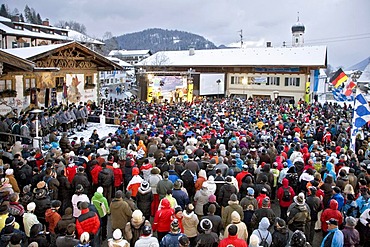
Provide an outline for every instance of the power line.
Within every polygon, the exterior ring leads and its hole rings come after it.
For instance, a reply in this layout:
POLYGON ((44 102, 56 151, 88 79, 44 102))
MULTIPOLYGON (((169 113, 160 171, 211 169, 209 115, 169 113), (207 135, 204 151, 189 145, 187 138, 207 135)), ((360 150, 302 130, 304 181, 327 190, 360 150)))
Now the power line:
POLYGON ((310 45, 315 44, 324 44, 328 43, 341 42, 357 40, 368 39, 370 38, 370 36, 366 37, 362 37, 354 38, 341 39, 335 40, 325 40, 314 42, 306 42, 304 43, 310 45))
POLYGON ((370 35, 370 33, 365 33, 361 34, 357 34, 342 36, 328 38, 312 39, 308 41, 317 41, 328 40, 335 39, 350 38, 357 36, 361 36, 370 35))

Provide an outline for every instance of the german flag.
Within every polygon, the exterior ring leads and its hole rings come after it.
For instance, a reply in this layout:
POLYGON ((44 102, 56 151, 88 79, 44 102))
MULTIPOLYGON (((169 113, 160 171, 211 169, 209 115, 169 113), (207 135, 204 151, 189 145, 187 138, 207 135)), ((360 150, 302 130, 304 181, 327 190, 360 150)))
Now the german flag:
POLYGON ((346 81, 347 81, 348 77, 347 76, 343 71, 344 70, 340 69, 331 77, 330 83, 331 82, 335 88, 337 88, 341 85, 346 81))

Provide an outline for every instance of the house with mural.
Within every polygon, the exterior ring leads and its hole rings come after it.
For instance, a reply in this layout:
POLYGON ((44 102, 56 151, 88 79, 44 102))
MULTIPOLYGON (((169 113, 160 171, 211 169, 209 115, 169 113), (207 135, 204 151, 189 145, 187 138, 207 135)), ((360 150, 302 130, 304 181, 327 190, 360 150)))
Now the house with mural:
POLYGON ((28 64, 27 70, 15 69, 5 69, 0 76, 0 100, 5 103, 0 105, 0 114, 3 115, 12 110, 12 107, 17 109, 18 113, 23 109, 27 108, 30 104, 39 107, 48 107, 63 104, 67 105, 72 103, 87 102, 97 102, 98 98, 99 76, 99 71, 111 71, 124 69, 120 65, 110 60, 98 53, 77 42, 73 41, 68 43, 22 48, 8 49, 0 50, 5 56, 15 58, 19 61, 28 64))

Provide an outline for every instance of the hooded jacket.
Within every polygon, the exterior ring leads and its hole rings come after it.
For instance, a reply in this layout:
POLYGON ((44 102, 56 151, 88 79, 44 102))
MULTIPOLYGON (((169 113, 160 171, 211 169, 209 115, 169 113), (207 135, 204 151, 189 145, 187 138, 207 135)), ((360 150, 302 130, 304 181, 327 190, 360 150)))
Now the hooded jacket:
POLYGON ((272 236, 268 229, 270 225, 270 224, 269 220, 265 217, 260 221, 258 228, 252 232, 252 236, 253 234, 256 235, 260 240, 260 244, 262 240, 262 238, 267 240, 266 241, 270 246, 272 242, 272 236))
POLYGON ((193 211, 189 213, 185 210, 183 213, 183 217, 184 215, 182 222, 184 230, 184 234, 190 238, 198 236, 197 235, 197 226, 199 222, 197 215, 193 212, 193 211))
POLYGON ((231 184, 226 183, 226 184, 223 185, 220 190, 217 198, 220 205, 224 207, 228 206, 228 201, 229 201, 232 194, 236 194, 237 192, 237 191, 236 187, 231 184))
POLYGON ((83 232, 87 232, 91 234, 96 234, 100 228, 100 221, 98 215, 94 212, 90 211, 87 207, 87 209, 82 209, 81 211, 81 215, 77 218, 76 223, 76 229, 79 237, 83 232))
POLYGON ((144 188, 142 185, 140 188, 139 186, 138 192, 136 196, 137 203, 138 209, 140 209, 143 214, 146 218, 149 217, 150 217, 151 211, 151 204, 153 200, 153 195, 152 190, 150 186, 147 187, 149 188, 144 188))
POLYGON ((50 208, 46 210, 45 215, 45 219, 48 224, 49 222, 49 226, 48 228, 51 233, 55 233, 55 229, 57 225, 57 224, 61 219, 61 217, 58 212, 57 212, 53 209, 50 208))
POLYGON ((204 205, 208 203, 208 199, 210 195, 209 191, 206 189, 203 189, 199 190, 195 193, 194 200, 196 202, 195 209, 195 213, 200 216, 204 215, 203 208, 204 205))
POLYGON ((132 192, 132 196, 135 198, 138 192, 139 186, 140 188, 141 183, 143 180, 139 175, 139 169, 135 167, 134 169, 133 167, 133 176, 131 180, 129 182, 127 188, 127 190, 131 190, 132 192))
POLYGON ((153 227, 153 231, 164 232, 169 232, 170 230, 170 226, 173 219, 174 209, 170 207, 170 203, 167 199, 163 199, 161 205, 161 209, 157 211, 156 212, 154 219, 152 229, 153 227))
POLYGON ((331 247, 344 246, 344 237, 342 231, 337 228, 335 228, 333 229, 328 231, 328 233, 323 240, 320 247, 324 247, 329 246, 331 247))
POLYGON ((289 186, 289 180, 285 178, 284 178, 282 182, 283 186, 278 189, 277 193, 277 197, 279 201, 279 205, 282 207, 289 207, 291 204, 295 195, 295 193, 292 187, 289 186), (290 197, 290 201, 283 201, 282 199, 284 195, 284 189, 286 189, 289 188, 289 191, 291 195, 290 197))
POLYGON ((239 213, 238 214, 235 210, 231 215, 231 224, 230 224, 225 228, 224 237, 226 238, 228 234, 228 229, 232 224, 236 225, 238 230, 237 233, 238 238, 247 241, 248 237, 248 233, 246 224, 243 222, 241 222, 241 219, 239 213))
POLYGON ((112 225, 112 229, 119 229, 123 230, 128 221, 130 220, 132 215, 132 211, 130 207, 127 202, 123 201, 123 199, 121 198, 114 198, 111 203, 110 206, 111 217, 112 225))
POLYGON ((289 240, 289 232, 286 226, 280 227, 282 228, 276 228, 278 227, 274 226, 274 232, 272 235, 272 243, 270 247, 284 247, 288 244, 289 240))
POLYGON ((239 205, 239 201, 229 201, 229 206, 225 207, 222 214, 222 222, 224 227, 225 227, 231 223, 232 223, 232 214, 235 210, 238 213, 242 221, 244 217, 244 215, 243 208, 239 205))
POLYGON ((113 185, 114 181, 114 177, 113 172, 111 169, 107 168, 103 168, 99 173, 98 178, 98 184, 104 187, 108 187, 113 185))
POLYGON ((288 208, 288 214, 287 223, 289 227, 289 229, 293 231, 298 230, 305 231, 305 225, 311 220, 310 213, 308 205, 305 203, 302 205, 295 204, 290 210, 288 208))
POLYGON ((338 222, 339 227, 343 222, 343 218, 342 215, 338 209, 338 205, 337 201, 333 200, 331 200, 329 206, 330 204, 330 207, 324 210, 321 216, 322 230, 325 232, 327 232, 328 228, 328 226, 326 222, 327 221, 332 218, 336 219, 338 222))
POLYGON ((109 205, 108 204, 107 200, 103 195, 102 193, 96 192, 95 191, 94 195, 91 200, 96 209, 97 209, 99 217, 101 218, 105 216, 105 215, 110 213, 109 205))

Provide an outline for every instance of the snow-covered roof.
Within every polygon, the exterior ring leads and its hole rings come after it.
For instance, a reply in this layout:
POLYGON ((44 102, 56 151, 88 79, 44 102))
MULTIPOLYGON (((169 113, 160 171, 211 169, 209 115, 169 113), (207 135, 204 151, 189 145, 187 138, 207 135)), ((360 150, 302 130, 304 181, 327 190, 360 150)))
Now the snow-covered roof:
POLYGON ((123 56, 136 56, 145 55, 151 52, 149 51, 151 50, 112 50, 109 54, 109 56, 118 56, 116 55, 123 56))
POLYGON ((69 38, 82 43, 89 43, 101 45, 104 45, 104 43, 98 40, 92 38, 86 35, 76 31, 69 29, 67 29, 69 38))
POLYGON ((6 51, 6 52, 21 58, 26 59, 30 58, 37 55, 47 52, 60 47, 64 46, 70 43, 63 43, 65 44, 60 44, 48 45, 31 47, 23 48, 5 49, 2 51, 6 51))
POLYGON ((357 81, 360 82, 365 82, 370 83, 370 62, 366 67, 362 73, 360 77, 357 81))
POLYGON ((349 71, 355 71, 359 70, 360 71, 364 71, 366 67, 370 64, 370 56, 356 64, 349 67, 344 70, 349 71))
POLYGON ((34 37, 48 39, 63 40, 69 37, 65 36, 64 36, 54 33, 55 34, 50 34, 42 32, 43 31, 37 32, 33 32, 29 30, 24 28, 23 30, 15 29, 12 28, 0 22, 0 30, 3 30, 5 33, 10 34, 19 35, 27 37, 34 37))
POLYGON ((138 63, 136 66, 267 66, 265 65, 274 66, 326 66, 326 58, 327 50, 326 46, 306 46, 304 47, 296 47, 286 48, 288 47, 277 48, 273 47, 269 48, 243 48, 221 49, 195 50, 194 55, 190 55, 189 51, 160 51, 138 63))
POLYGON ((0 21, 9 22, 11 21, 11 19, 1 16, 0 17, 0 21))
POLYGON ((123 67, 132 67, 134 66, 118 58, 114 57, 107 56, 106 58, 118 64, 123 67))

